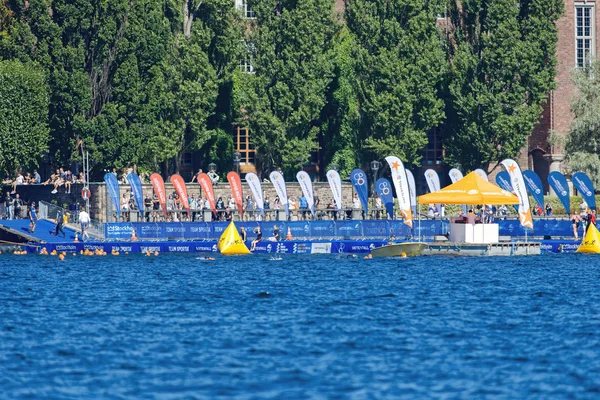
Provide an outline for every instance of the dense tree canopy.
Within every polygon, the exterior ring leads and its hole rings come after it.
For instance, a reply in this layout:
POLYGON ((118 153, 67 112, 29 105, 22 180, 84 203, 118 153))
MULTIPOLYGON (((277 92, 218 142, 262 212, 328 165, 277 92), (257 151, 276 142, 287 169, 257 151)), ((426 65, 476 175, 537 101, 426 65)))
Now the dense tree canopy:
POLYGON ((448 33, 447 37, 449 70, 447 108, 447 128, 446 151, 447 162, 461 165, 464 170, 486 169, 505 158, 515 157, 526 142, 541 114, 542 106, 554 84, 556 61, 557 28, 555 22, 561 15, 563 8, 563 0, 495 0, 489 1, 473 0, 457 1, 450 2, 448 33))
POLYGON ((47 91, 46 78, 41 70, 37 66, 30 64, 24 64, 18 61, 0 61, 0 171, 17 167, 31 167, 46 149, 49 140, 48 115, 49 98, 47 91))
POLYGON ((446 64, 440 32, 435 23, 434 15, 443 7, 442 1, 412 0, 401 0, 392 2, 385 0, 354 0, 348 3, 345 15, 348 28, 353 36, 355 44, 353 53, 356 94, 360 105, 358 126, 361 142, 379 158, 393 154, 410 163, 417 164, 420 159, 420 152, 427 143, 426 135, 428 131, 443 121, 443 102, 438 92, 442 86, 446 64))
MULTIPOLYGON (((36 120, 35 149, 16 158, 3 153, 0 168, 11 170, 20 165, 35 164, 47 150, 52 163, 65 166, 79 158, 74 145, 82 138, 96 170, 137 162, 139 169, 156 170, 168 174, 179 170, 184 152, 198 151, 205 167, 211 160, 221 164, 221 170, 231 167, 234 125, 248 126, 257 154, 257 168, 267 170, 280 166, 291 173, 307 161, 319 161, 324 168, 336 165, 344 177, 356 166, 394 153, 410 164, 418 164, 429 132, 436 125, 444 132, 447 162, 472 170, 517 154, 538 119, 542 105, 554 83, 557 33, 554 23, 563 10, 561 0, 488 1, 472 0, 450 3, 448 20, 436 19, 446 6, 442 0, 348 0, 342 14, 336 14, 333 0, 249 0, 257 18, 249 18, 236 10, 231 0, 128 1, 124 0, 31 0, 27 2, 0 0, 0 59, 23 64, 23 87, 10 94, 19 104, 19 95, 36 79, 39 97, 28 123, 36 120), (245 59, 245 72, 239 68, 245 59)), ((22 112, 4 101, 3 119, 22 112)), ((5 69, 18 64, 4 63, 5 69)))

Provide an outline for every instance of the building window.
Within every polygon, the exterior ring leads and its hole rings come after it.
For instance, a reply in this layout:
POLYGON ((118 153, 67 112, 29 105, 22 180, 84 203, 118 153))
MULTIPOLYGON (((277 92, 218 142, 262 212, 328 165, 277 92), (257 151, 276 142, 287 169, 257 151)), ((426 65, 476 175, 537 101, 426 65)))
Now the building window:
POLYGON ((440 129, 436 127, 429 131, 427 135, 428 142, 423 152, 423 165, 433 165, 442 163, 443 155, 443 146, 440 129))
POLYGON ((245 52, 240 62, 240 70, 244 73, 248 73, 250 74, 255 72, 253 64, 253 57, 255 50, 254 44, 242 41, 242 45, 245 50, 245 52))
POLYGON ((240 165, 253 165, 255 162, 255 153, 256 153, 254 145, 251 143, 249 130, 246 128, 236 127, 234 131, 234 148, 241 154, 240 161, 240 165))
POLYGON ((192 153, 187 152, 183 154, 183 165, 186 166, 192 166, 192 153))
POLYGON ((593 56, 595 55, 594 30, 594 4, 575 4, 575 35, 576 57, 576 63, 577 67, 583 67, 589 65, 593 56))
POLYGON ((236 9, 242 11, 243 14, 246 19, 254 19, 256 18, 256 14, 252 11, 248 5, 248 0, 236 0, 235 5, 236 3, 236 9))

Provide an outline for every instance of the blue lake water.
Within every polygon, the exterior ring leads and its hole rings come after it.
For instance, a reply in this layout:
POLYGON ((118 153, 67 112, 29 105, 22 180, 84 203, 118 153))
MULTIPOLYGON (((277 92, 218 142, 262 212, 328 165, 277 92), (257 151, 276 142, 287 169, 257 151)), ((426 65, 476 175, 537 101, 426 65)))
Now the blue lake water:
POLYGON ((570 254, 517 258, 445 258, 431 257, 379 260, 350 259, 334 256, 284 256, 282 261, 271 261, 268 256, 237 257, 203 261, 189 255, 70 257, 61 263, 54 257, 0 255, 0 398, 12 399, 157 398, 408 398, 600 398, 600 257, 570 254))

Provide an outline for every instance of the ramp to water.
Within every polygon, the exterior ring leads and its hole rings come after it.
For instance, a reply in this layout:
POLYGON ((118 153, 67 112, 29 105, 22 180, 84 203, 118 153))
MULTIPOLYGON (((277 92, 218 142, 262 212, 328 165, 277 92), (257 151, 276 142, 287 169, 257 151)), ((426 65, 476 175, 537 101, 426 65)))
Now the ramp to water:
POLYGON ((39 220, 36 227, 35 232, 31 233, 29 226, 30 220, 20 219, 16 220, 0 220, 0 237, 17 238, 21 242, 55 243, 74 242, 76 231, 67 227, 63 227, 66 237, 52 235, 55 230, 56 225, 54 222, 47 220, 39 220))

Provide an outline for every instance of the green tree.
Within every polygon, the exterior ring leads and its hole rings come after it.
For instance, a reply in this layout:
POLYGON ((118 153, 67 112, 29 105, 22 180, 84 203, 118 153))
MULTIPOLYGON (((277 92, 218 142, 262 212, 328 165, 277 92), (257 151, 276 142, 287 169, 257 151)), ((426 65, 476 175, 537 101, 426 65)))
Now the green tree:
POLYGON ((345 17, 348 28, 354 38, 355 84, 359 105, 359 143, 363 143, 363 161, 368 161, 364 152, 369 152, 379 158, 393 154, 412 164, 419 164, 420 152, 427 142, 426 133, 444 120, 443 102, 439 95, 446 66, 442 40, 434 18, 436 11, 443 7, 442 2, 419 0, 401 0, 392 2, 385 0, 354 0, 347 3, 345 17))
POLYGON ((450 70, 448 81, 446 138, 446 162, 461 165, 464 170, 484 169, 491 170, 503 159, 515 157, 526 142, 539 118, 549 92, 555 85, 557 30, 555 23, 563 11, 563 2, 559 0, 490 0, 450 1, 447 28, 448 63, 450 70))
POLYGON ((255 72, 251 74, 238 73, 234 82, 234 103, 237 110, 242 110, 238 123, 250 127, 253 142, 256 147, 259 167, 276 165, 290 170, 309 160, 310 154, 318 148, 317 136, 322 128, 323 121, 321 115, 326 104, 326 91, 333 78, 332 41, 336 28, 333 18, 333 2, 329 0, 278 0, 274 3, 269 0, 258 0, 249 4, 256 13, 257 19, 241 46, 247 51, 255 72))
POLYGON ((581 171, 588 174, 597 188, 600 183, 600 76, 600 61, 594 60, 590 66, 576 70, 573 75, 572 79, 577 89, 577 95, 573 98, 571 108, 574 118, 570 125, 570 131, 565 139, 555 144, 564 145, 565 160, 568 170, 572 172, 581 171))
POLYGON ((48 148, 49 135, 48 118, 49 101, 45 76, 39 68, 30 64, 24 64, 19 61, 0 61, 0 150, 0 170, 12 171, 18 167, 26 167, 35 166, 42 155, 48 148))

